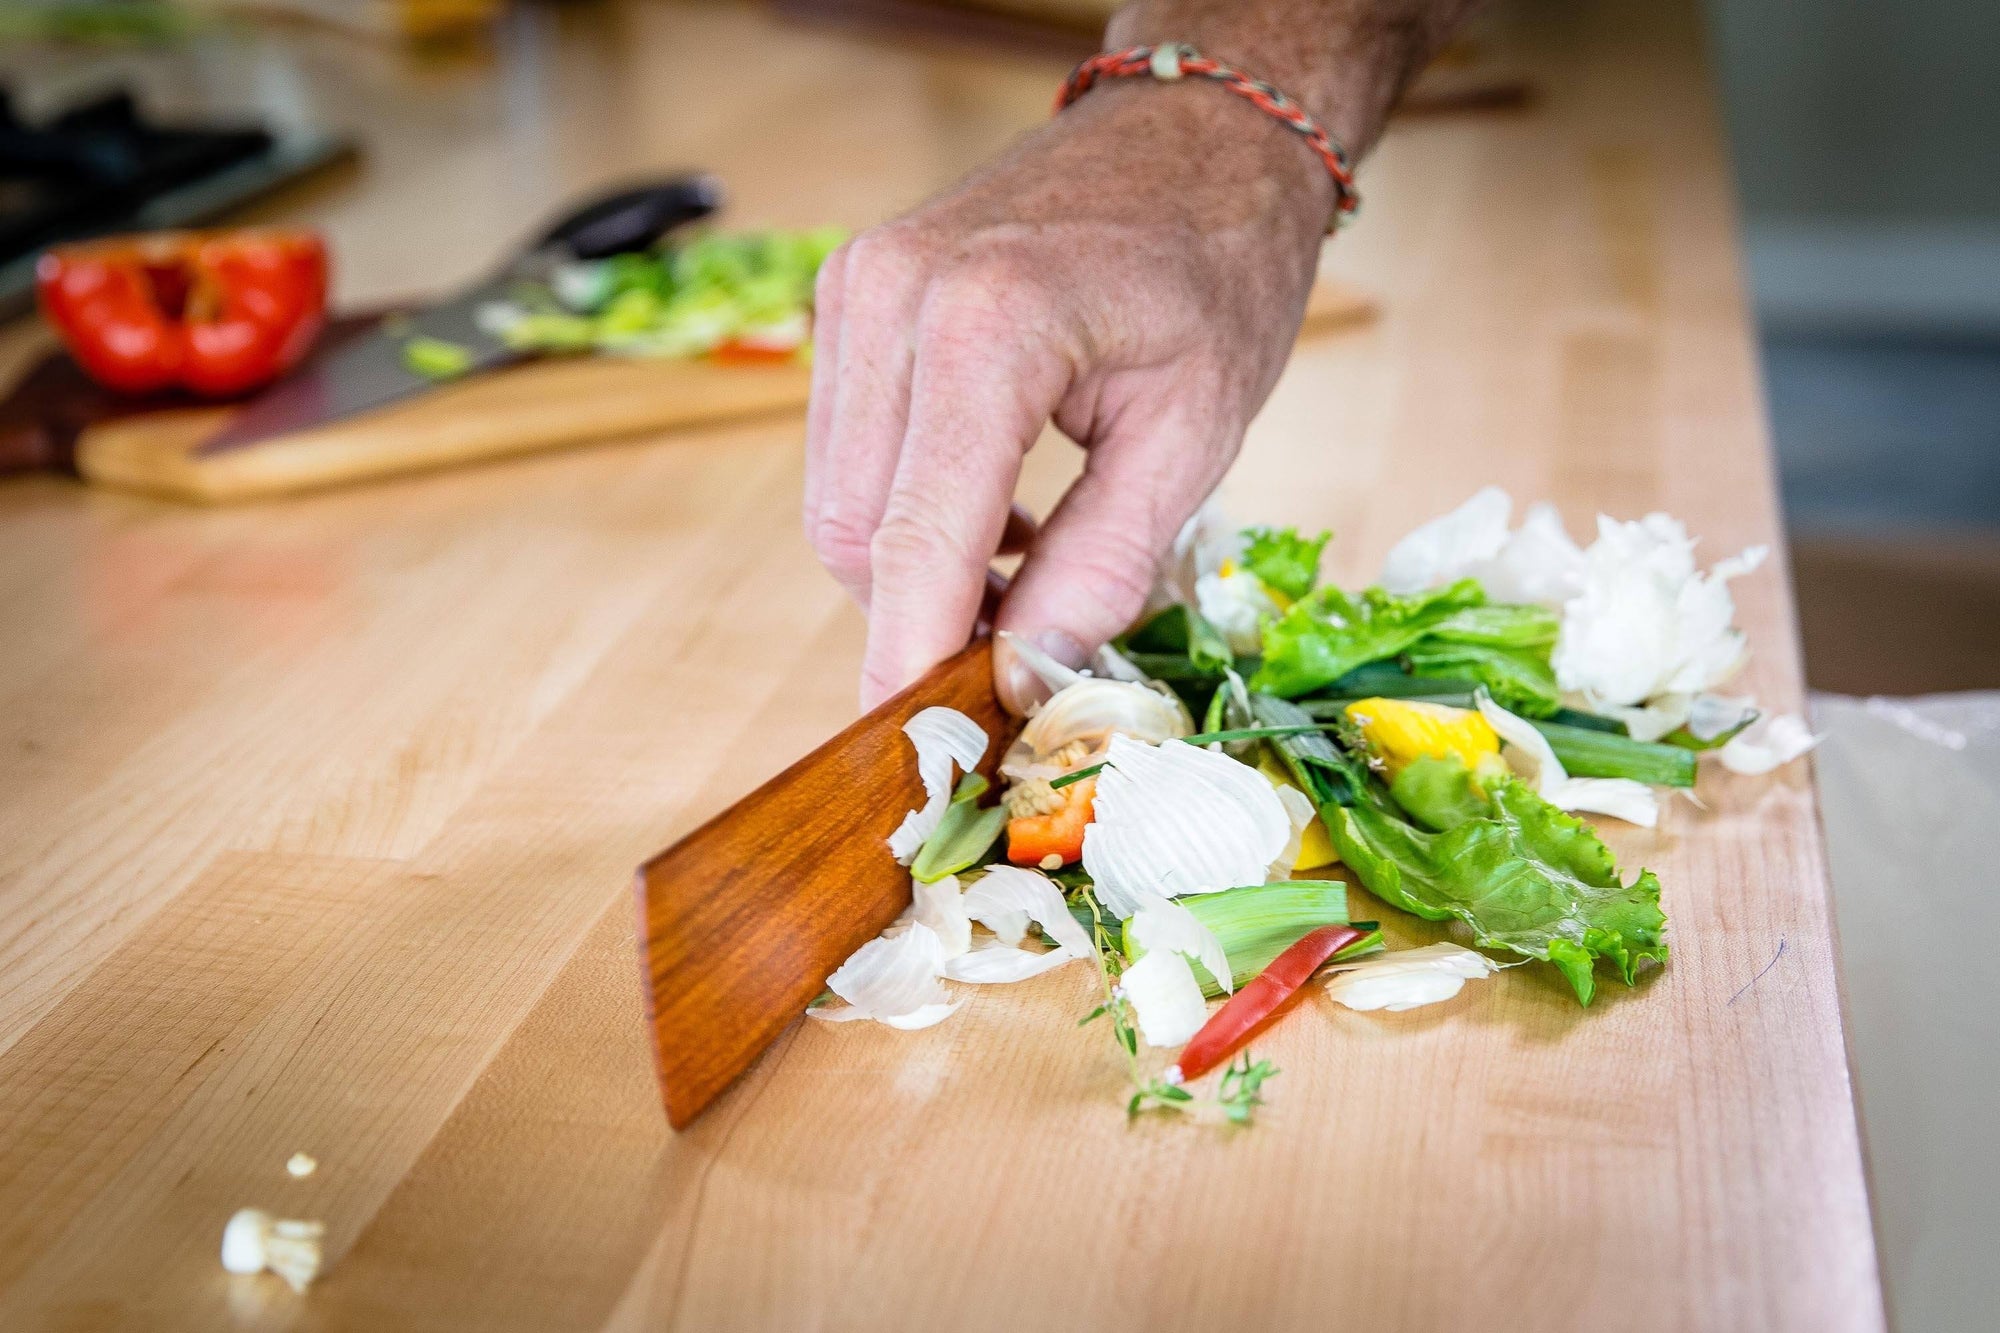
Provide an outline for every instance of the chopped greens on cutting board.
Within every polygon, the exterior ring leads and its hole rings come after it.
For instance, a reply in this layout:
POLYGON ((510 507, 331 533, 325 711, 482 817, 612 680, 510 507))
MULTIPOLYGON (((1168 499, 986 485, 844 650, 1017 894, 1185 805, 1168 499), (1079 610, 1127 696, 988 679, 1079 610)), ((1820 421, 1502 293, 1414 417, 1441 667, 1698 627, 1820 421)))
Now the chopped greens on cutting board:
POLYGON ((552 353, 595 351, 627 356, 674 357, 711 356, 721 360, 786 361, 808 354, 813 289, 820 264, 847 236, 842 229, 824 228, 801 232, 710 233, 670 248, 563 265, 544 283, 522 284, 507 300, 485 307, 478 316, 485 330, 520 351, 552 353))

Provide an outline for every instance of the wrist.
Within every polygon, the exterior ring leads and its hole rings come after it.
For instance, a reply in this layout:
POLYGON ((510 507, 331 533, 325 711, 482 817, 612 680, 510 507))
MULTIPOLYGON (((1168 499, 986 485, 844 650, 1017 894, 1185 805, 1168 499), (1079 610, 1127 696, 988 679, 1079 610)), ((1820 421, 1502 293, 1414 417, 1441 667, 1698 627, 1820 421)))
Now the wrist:
POLYGON ((1295 131, 1217 86, 1196 80, 1165 83, 1150 79, 1117 79, 1101 82, 1061 114, 1057 123, 1103 145, 1109 172, 1136 168, 1185 205, 1171 216, 1209 236, 1249 227, 1261 234, 1262 242, 1316 256, 1338 201, 1336 188, 1324 165, 1295 131))
POLYGON ((1115 13, 1104 36, 1107 49, 1177 41, 1274 86, 1304 106, 1355 162, 1373 145, 1402 86, 1428 59, 1472 0, 1420 0, 1416 4, 1386 0, 1286 0, 1252 5, 1236 0, 1132 0, 1115 13))

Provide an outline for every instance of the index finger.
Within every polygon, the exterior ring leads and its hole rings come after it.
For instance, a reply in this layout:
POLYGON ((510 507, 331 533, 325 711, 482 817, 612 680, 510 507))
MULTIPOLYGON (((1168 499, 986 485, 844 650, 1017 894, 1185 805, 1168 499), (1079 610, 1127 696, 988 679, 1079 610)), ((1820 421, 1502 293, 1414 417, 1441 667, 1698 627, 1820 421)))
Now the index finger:
POLYGON ((953 282, 932 293, 920 318, 906 434, 889 496, 872 543, 868 641, 862 687, 864 706, 873 706, 964 645, 974 627, 990 561, 999 546, 1023 456, 1038 437, 1068 382, 1068 360, 999 306, 986 285, 969 295, 953 282))

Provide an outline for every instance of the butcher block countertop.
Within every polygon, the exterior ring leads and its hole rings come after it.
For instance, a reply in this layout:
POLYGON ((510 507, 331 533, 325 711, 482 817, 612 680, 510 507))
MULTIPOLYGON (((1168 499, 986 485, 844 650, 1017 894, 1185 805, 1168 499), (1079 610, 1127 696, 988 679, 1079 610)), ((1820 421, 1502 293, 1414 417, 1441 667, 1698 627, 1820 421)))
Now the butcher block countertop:
MULTIPOLYGON (((862 625, 799 534, 801 424, 791 421, 560 454, 281 503, 205 512, 33 478, 0 486, 0 1329, 1371 1329, 1869 1330, 1883 1327, 1817 812, 1806 764, 1760 780, 1705 773, 1702 807, 1672 800, 1659 832, 1607 825, 1622 862, 1659 872, 1671 921, 1672 964, 1582 1011, 1551 969, 1525 966, 1409 1014, 1355 1014, 1315 998, 1258 1045, 1282 1070, 1250 1130, 1124 1117, 1120 1062, 1106 1032, 1076 1028, 1096 980, 1081 967, 974 993, 954 1019, 924 1032, 800 1023, 692 1129, 668 1131, 652 1077, 633 936, 632 868, 851 720, 862 625), (326 1223, 327 1270, 305 1295, 218 1267, 223 1221, 250 1204, 326 1223)), ((1692 0, 1554 3, 1497 15, 1477 37, 1481 57, 1532 77, 1528 110, 1404 121, 1363 174, 1368 206, 1328 262, 1383 302, 1375 324, 1303 345, 1224 490, 1241 517, 1336 528, 1330 574, 1365 583, 1396 536, 1490 482, 1558 501, 1572 528, 1662 507, 1688 520, 1709 559, 1780 536, 1718 119, 1692 0)), ((705 165, 727 178, 739 223, 865 223, 916 200, 1042 117, 1066 61, 780 25, 755 8, 620 4, 529 13, 490 56, 435 67, 293 30, 207 69, 243 85, 294 42, 292 94, 371 133, 360 176, 272 208, 330 229, 350 299, 386 296, 474 273, 560 197, 651 167, 705 165)), ((1743 683, 1775 708, 1799 707, 1800 675, 1783 558, 1735 586, 1756 654, 1743 683)), ((1031 458, 1028 500, 1045 508, 1075 469, 1075 450, 1051 438, 1031 458)), ((1434 928, 1383 909, 1395 943, 1435 939, 1434 928)))

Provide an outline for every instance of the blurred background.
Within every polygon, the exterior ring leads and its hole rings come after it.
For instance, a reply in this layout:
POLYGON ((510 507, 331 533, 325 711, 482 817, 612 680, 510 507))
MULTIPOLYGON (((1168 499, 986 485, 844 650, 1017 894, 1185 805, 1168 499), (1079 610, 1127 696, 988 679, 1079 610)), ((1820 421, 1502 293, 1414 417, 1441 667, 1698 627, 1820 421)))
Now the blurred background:
POLYGON ((2000 88, 1992 53, 2000 48, 2000 7, 1981 1, 1709 0, 1712 42, 1732 138, 1749 272, 1763 338, 1766 387, 1787 505, 1809 678, 1814 687, 1859 695, 2000 687, 2000 132, 2000 88))
MULTIPOLYGON (((2000 88, 1989 54, 2000 47, 2000 7, 1980 1, 1707 0, 1713 56, 1730 131, 1769 403, 1788 515, 1808 676, 1814 688, 1864 696, 2000 687, 2000 132, 2000 88)), ((4 0, 0 19, 0 156, 41 151, 8 132, 65 113, 116 120, 118 94, 133 94, 139 115, 248 118, 278 141, 260 162, 234 167, 226 189, 193 192, 205 211, 274 188, 317 189, 333 246, 380 233, 368 211, 431 194, 426 227, 483 237, 491 225, 453 208, 452 179, 488 180, 492 164, 465 161, 454 130, 499 118, 518 128, 541 124, 544 99, 647 100, 697 114, 726 103, 724 73, 677 72, 683 88, 644 89, 658 71, 635 68, 613 22, 601 40, 558 39, 602 4, 573 0, 4 0), (397 182, 397 191, 338 191, 341 172, 397 182), (341 132, 371 141, 356 163, 341 132), (356 63, 356 50, 373 47, 383 63, 356 63)), ((773 0, 773 7, 802 22, 878 28, 894 35, 1073 56, 1093 49, 1112 0, 773 0)), ((466 277, 490 257, 468 242, 462 272, 437 272, 434 259, 370 252, 367 287, 342 280, 340 301, 374 302, 466 277)), ((809 225, 817 218, 786 216, 784 196, 815 199, 823 216, 842 182, 732 182, 738 201, 776 225, 809 225)), ((511 141, 543 156, 518 173, 524 183, 569 176, 591 186, 591 146, 513 132, 511 141)), ((997 76, 969 63, 957 97, 976 98, 997 76)), ((26 181, 0 178, 0 216, 21 204, 26 181)), ((967 161, 999 146, 950 144, 967 161)), ((522 209, 539 215, 548 201, 523 197, 522 209)))

